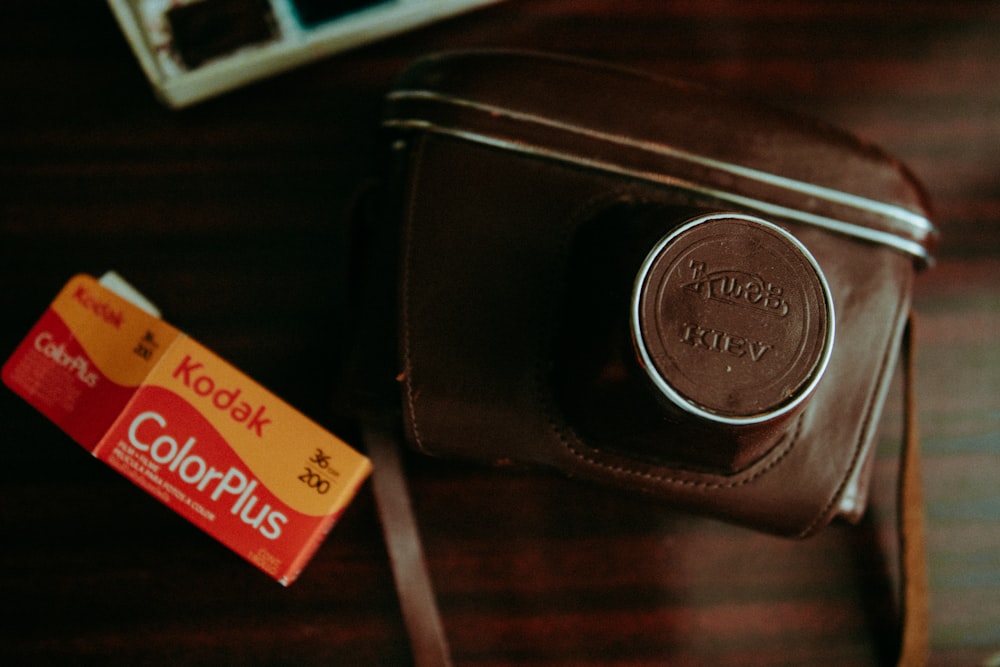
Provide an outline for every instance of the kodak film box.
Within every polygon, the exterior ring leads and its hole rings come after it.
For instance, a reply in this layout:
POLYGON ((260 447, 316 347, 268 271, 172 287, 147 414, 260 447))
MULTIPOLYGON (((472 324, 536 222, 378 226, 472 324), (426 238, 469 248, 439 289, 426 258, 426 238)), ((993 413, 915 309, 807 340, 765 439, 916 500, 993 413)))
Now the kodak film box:
POLYGON ((113 273, 99 281, 83 274, 72 278, 3 367, 3 381, 92 454, 284 585, 293 582, 370 472, 370 461, 201 345, 158 317, 154 309, 113 273))

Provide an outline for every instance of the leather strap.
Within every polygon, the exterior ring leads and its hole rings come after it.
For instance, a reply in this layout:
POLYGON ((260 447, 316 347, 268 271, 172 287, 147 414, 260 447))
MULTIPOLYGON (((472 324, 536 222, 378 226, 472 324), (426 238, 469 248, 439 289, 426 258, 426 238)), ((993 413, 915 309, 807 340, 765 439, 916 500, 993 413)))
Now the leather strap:
POLYGON ((390 425, 376 418, 366 420, 364 431, 368 454, 373 464, 373 488, 401 607, 416 667, 448 667, 452 664, 446 636, 440 618, 431 580, 426 565, 418 528, 413 512, 398 449, 399 436, 395 435, 390 425))
MULTIPOLYGON (((373 487, 397 589, 416 667, 447 667, 451 665, 450 651, 436 602, 398 451, 400 439, 386 419, 370 418, 365 420, 364 435, 373 465, 373 487)), ((898 483, 898 530, 901 583, 901 639, 898 663, 899 667, 919 667, 927 664, 929 653, 929 609, 924 506, 923 501, 915 384, 916 353, 914 316, 910 314, 903 342, 904 368, 904 410, 905 428, 898 483)))
POLYGON ((396 383, 385 379, 394 377, 393 366, 395 344, 390 306, 395 302, 394 272, 396 229, 391 225, 377 224, 388 217, 379 208, 385 204, 376 182, 363 187, 354 203, 352 234, 354 255, 369 258, 367 266, 355 266, 351 277, 359 283, 355 293, 363 297, 355 304, 358 323, 356 349, 348 372, 350 392, 345 400, 358 417, 367 454, 373 466, 372 487, 405 626, 409 637, 415 667, 451 667, 451 656, 427 567, 400 455, 401 436, 399 412, 386 408, 397 394, 396 383), (369 248, 381 248, 384 252, 372 253, 369 248))
POLYGON ((902 580, 901 613, 902 617, 900 654, 898 664, 902 667, 920 666, 927 664, 929 653, 929 605, 924 507, 923 498, 915 385, 916 345, 915 318, 911 312, 904 338, 904 407, 905 429, 899 475, 898 524, 900 569, 902 580))

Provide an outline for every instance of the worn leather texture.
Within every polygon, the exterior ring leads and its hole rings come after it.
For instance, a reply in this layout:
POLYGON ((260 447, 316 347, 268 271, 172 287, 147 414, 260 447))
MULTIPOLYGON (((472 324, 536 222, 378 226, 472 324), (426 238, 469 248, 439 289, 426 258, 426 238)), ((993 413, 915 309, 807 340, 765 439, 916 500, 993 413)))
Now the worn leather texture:
POLYGON ((551 467, 567 475, 644 494, 674 506, 783 535, 808 536, 840 514, 856 520, 864 510, 876 431, 909 310, 914 272, 929 259, 935 237, 918 184, 896 162, 838 130, 699 87, 577 61, 537 55, 481 52, 434 56, 413 66, 390 93, 386 122, 395 142, 400 248, 398 287, 398 341, 404 424, 409 443, 426 454, 496 463, 517 462, 551 467), (816 259, 830 287, 836 316, 836 336, 829 364, 811 399, 755 459, 731 471, 688 462, 682 452, 712 444, 712 434, 677 428, 645 397, 581 411, 572 377, 574 329, 591 336, 585 321, 566 315, 578 284, 571 269, 580 230, 597 219, 606 234, 616 235, 616 207, 744 212, 763 217, 792 233, 816 259), (629 410, 646 416, 640 447, 628 443, 629 410), (672 456, 656 457, 658 441, 672 456))

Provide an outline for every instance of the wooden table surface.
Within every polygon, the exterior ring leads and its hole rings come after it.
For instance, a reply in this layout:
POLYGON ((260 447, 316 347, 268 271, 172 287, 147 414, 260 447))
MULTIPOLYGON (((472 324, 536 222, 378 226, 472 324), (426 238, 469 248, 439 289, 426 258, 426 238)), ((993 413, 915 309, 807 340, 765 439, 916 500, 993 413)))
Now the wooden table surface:
MULTIPOLYGON (((920 315, 918 371, 932 599, 932 665, 997 665, 1000 652, 1000 2, 515 0, 319 62, 178 113, 157 104, 106 4, 41 0, 0 7, 0 71, 4 85, 0 113, 0 356, 9 354, 65 281, 74 273, 116 269, 158 304, 169 319, 325 426, 350 435, 352 429, 333 404, 350 330, 345 217, 356 191, 379 170, 381 96, 406 62, 434 50, 488 46, 540 49, 598 58, 659 73, 699 80, 812 114, 852 130, 902 158, 927 186, 943 236, 937 267, 920 277, 915 301, 920 315)), ((448 636, 458 665, 887 665, 893 651, 895 550, 892 526, 900 404, 898 380, 885 411, 871 513, 860 528, 836 526, 805 542, 788 541, 680 514, 541 472, 513 472, 407 457, 413 496, 448 636)), ((0 395, 0 610, 0 664, 407 665, 408 646, 369 486, 365 487, 297 583, 283 589, 88 455, 6 388, 0 395)))

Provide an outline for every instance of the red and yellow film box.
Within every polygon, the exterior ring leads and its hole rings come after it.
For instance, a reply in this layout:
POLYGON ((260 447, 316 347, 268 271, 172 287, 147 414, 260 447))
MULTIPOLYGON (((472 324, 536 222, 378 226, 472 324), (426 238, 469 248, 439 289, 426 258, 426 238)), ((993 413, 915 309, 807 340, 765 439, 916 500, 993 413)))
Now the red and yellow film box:
POLYGON ((114 291, 90 276, 78 275, 70 281, 3 367, 3 381, 94 455, 283 584, 292 583, 369 474, 369 460, 332 435, 203 346, 125 296, 129 286, 111 279, 114 291))

